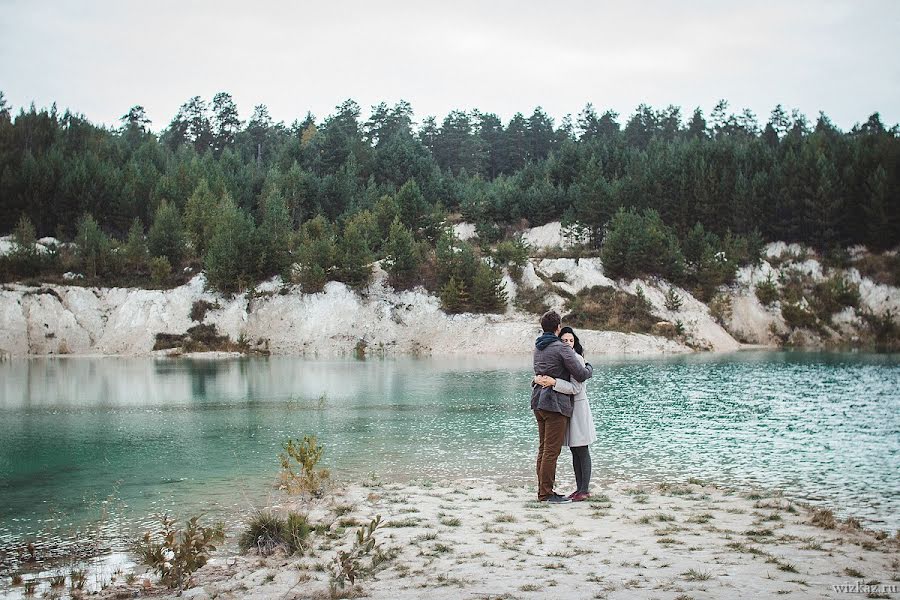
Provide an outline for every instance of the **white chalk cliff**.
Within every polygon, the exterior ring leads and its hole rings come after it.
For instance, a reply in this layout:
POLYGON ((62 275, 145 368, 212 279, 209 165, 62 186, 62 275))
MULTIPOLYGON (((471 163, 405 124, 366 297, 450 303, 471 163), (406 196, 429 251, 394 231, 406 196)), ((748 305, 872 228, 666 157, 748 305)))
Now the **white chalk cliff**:
MULTIPOLYGON (((253 293, 227 297, 207 291, 202 273, 187 284, 170 290, 156 290, 49 285, 34 287, 11 283, 0 288, 0 354, 16 356, 63 354, 92 355, 143 355, 152 353, 157 333, 181 334, 197 323, 189 317, 193 304, 201 299, 219 305, 208 312, 204 320, 234 340, 246 339, 253 348, 266 349, 274 354, 322 356, 351 354, 361 347, 369 354, 398 354, 449 355, 529 353, 539 329, 537 316, 516 310, 512 305, 518 285, 505 277, 511 303, 504 314, 444 314, 438 299, 422 289, 397 292, 385 283, 385 274, 376 266, 374 282, 361 294, 340 283, 330 281, 321 293, 306 294, 276 278, 259 285, 253 293)), ((566 280, 554 285, 569 294, 594 285, 611 286, 635 294, 639 285, 660 321, 681 322, 690 346, 728 352, 742 347, 735 337, 750 344, 775 345, 775 333, 786 329, 778 305, 764 308, 755 296, 754 285, 777 273, 767 262, 740 270, 735 284, 725 291, 732 299, 732 312, 723 329, 710 314, 709 308, 685 290, 675 287, 683 302, 677 312, 665 308, 665 295, 671 286, 663 280, 613 281, 606 277, 599 259, 532 259, 526 266, 519 285, 533 287, 561 272, 566 280)), ((692 348, 678 341, 659 336, 598 331, 579 332, 591 354, 647 354, 692 352, 692 348)), ((900 310, 900 289, 877 284, 851 269, 846 276, 859 284, 862 306, 877 313, 900 310)), ((558 226, 533 229, 529 238, 533 247, 562 245, 558 226)), ((827 277, 816 260, 791 266, 804 269, 816 279, 827 277)), ((858 319, 850 310, 835 317, 834 322, 852 327, 858 319)), ((774 243, 767 248, 768 257, 779 255, 789 250, 774 243)), ((551 304, 562 310, 564 300, 551 294, 551 304)))

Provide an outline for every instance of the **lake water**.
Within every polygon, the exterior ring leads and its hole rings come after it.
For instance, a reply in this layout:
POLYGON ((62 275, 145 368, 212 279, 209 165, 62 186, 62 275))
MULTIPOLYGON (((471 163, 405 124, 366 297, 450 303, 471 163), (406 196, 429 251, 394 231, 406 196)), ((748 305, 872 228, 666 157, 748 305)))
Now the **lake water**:
MULTIPOLYGON (((279 465, 277 456, 285 440, 314 433, 326 449, 323 463, 340 479, 361 480, 373 473, 383 480, 493 478, 501 485, 531 485, 537 427, 528 408, 530 357, 458 359, 320 360, 274 357, 214 361, 141 358, 69 358, 10 360, 0 363, 0 550, 14 548, 29 540, 52 540, 56 546, 93 544, 120 550, 157 513, 167 512, 179 518, 202 512, 214 518, 236 519, 271 496, 279 465)), ((675 482, 693 477, 745 489, 774 489, 863 518, 871 526, 892 531, 900 525, 900 355, 750 352, 725 355, 697 355, 644 359, 597 359, 588 392, 600 439, 592 448, 595 489, 608 479, 675 482)), ((567 451, 563 450, 559 474, 571 480, 567 451)))

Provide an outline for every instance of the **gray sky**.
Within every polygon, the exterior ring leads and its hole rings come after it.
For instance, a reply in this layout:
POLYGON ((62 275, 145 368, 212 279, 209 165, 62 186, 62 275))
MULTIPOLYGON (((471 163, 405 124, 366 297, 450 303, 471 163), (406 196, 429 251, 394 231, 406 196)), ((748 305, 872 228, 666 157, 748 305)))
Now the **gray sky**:
POLYGON ((567 112, 576 115, 590 101, 600 113, 608 107, 620 113, 622 124, 639 103, 681 106, 686 117, 699 105, 707 116, 719 98, 727 99, 733 112, 750 107, 763 125, 775 104, 798 108, 814 121, 821 109, 845 131, 878 110, 888 126, 900 121, 900 6, 896 0, 639 2, 427 1, 284 2, 83 0, 0 0, 0 87, 15 110, 32 103, 83 113, 93 122, 114 125, 133 104, 144 105, 156 131, 165 127, 183 103, 196 94, 208 100, 218 91, 231 92, 245 120, 256 104, 265 103, 274 119, 289 123, 311 111, 321 120, 346 98, 356 99, 367 116, 370 105, 404 99, 412 104, 418 121, 428 114, 442 119, 450 110, 475 108, 497 114, 506 122, 516 111, 528 115, 539 104, 558 122, 567 112))

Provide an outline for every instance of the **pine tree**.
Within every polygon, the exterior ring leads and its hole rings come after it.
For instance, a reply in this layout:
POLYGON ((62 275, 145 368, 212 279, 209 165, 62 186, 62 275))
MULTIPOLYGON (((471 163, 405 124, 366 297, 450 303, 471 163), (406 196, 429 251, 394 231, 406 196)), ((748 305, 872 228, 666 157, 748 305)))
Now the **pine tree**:
POLYGON ((211 190, 205 178, 202 178, 188 200, 185 208, 184 221, 185 229, 196 256, 201 257, 205 255, 208 243, 212 235, 219 205, 219 200, 211 190))
POLYGON ((321 291, 334 270, 337 256, 337 252, 332 224, 324 216, 320 215, 302 225, 300 233, 300 240, 297 250, 297 258, 299 265, 298 280, 304 292, 313 293, 321 291))
POLYGON ((292 260, 291 253, 292 221, 285 200, 279 190, 275 189, 267 197, 264 202, 262 223, 258 229, 259 265, 260 274, 265 277, 286 272, 292 260))
POLYGON ((174 270, 180 267, 185 248, 184 239, 184 232, 182 228, 181 219, 177 207, 163 200, 157 209, 153 223, 148 233, 147 240, 148 251, 152 257, 165 256, 174 270))
POLYGON ((129 230, 124 250, 126 260, 130 267, 134 268, 138 268, 145 264, 147 253, 147 245, 144 236, 144 230, 143 225, 140 219, 135 217, 129 230))
POLYGON ((465 312, 469 304, 469 297, 464 283, 455 277, 451 277, 444 286, 440 289, 440 297, 443 310, 450 314, 455 314, 465 312))
POLYGON ((256 274, 256 258, 255 229, 253 221, 249 214, 238 208, 230 197, 226 197, 221 204, 213 234, 208 244, 208 249, 203 261, 209 285, 222 292, 231 292, 240 291, 251 284, 256 274))
POLYGON ((397 289, 407 289, 415 285, 421 260, 419 252, 412 234, 397 218, 391 226, 390 233, 386 245, 385 269, 389 275, 391 285, 397 289))
POLYGON ((87 277, 94 278, 105 273, 108 267, 111 251, 111 244, 109 238, 101 229, 98 223, 90 213, 86 213, 79 222, 78 231, 75 242, 81 263, 87 277))
POLYGON ((356 219, 350 219, 345 226, 344 234, 338 249, 340 257, 339 264, 339 276, 342 281, 355 288, 361 288, 367 286, 371 279, 373 255, 369 247, 364 229, 364 223, 356 219))
POLYGON ((501 274, 484 263, 479 263, 472 280, 472 290, 471 299, 472 309, 476 312, 503 312, 508 296, 501 274))

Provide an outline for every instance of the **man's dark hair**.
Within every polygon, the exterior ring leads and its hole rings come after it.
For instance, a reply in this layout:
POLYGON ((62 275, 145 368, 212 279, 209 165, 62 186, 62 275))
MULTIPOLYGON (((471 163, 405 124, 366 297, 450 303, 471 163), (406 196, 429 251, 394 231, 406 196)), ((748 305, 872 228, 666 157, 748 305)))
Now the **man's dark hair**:
POLYGON ((555 333, 561 322, 561 316, 556 312, 552 310, 545 313, 541 318, 541 325, 543 332, 555 333))

